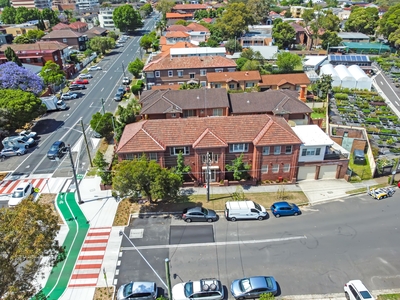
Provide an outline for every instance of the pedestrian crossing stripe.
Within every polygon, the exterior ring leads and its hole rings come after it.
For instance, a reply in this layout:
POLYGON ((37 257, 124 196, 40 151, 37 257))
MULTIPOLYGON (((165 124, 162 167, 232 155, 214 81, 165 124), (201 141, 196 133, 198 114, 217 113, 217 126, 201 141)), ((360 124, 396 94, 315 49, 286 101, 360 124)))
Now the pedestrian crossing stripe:
POLYGON ((3 194, 7 195, 12 193, 20 183, 25 182, 31 182, 33 186, 35 193, 58 193, 65 182, 68 178, 23 178, 25 179, 11 180, 6 180, 0 181, 0 195, 3 194))

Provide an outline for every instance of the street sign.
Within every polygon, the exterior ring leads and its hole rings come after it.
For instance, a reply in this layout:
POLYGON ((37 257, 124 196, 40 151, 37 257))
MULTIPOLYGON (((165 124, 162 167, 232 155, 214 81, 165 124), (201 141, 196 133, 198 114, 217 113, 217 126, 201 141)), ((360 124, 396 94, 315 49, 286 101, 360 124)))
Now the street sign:
POLYGON ((84 174, 77 174, 76 176, 78 180, 82 180, 84 178, 84 174))

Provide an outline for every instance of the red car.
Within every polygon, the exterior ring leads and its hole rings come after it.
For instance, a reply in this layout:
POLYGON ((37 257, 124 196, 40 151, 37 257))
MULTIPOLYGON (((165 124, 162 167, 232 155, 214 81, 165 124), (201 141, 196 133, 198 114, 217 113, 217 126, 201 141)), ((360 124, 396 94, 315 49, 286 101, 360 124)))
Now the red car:
POLYGON ((80 79, 73 81, 72 84, 87 84, 90 82, 86 79, 80 79))

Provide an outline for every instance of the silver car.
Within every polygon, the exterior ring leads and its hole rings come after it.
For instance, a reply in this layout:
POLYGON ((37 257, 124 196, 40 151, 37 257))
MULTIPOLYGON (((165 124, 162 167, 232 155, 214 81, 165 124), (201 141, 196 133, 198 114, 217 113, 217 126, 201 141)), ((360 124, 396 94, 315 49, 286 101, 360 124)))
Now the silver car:
POLYGON ((118 289, 117 296, 117 300, 126 300, 130 299, 145 300, 155 300, 158 296, 156 283, 152 282, 132 282, 123 285, 118 289))
POLYGON ((205 300, 221 300, 225 298, 224 293, 224 288, 220 281, 211 277, 206 279, 202 279, 198 281, 192 281, 179 283, 174 286, 172 290, 172 296, 173 300, 188 300, 192 299, 205 300))
POLYGON ((22 155, 26 153, 26 151, 25 147, 16 147, 15 145, 15 147, 3 149, 0 153, 0 157, 4 158, 7 157, 14 156, 18 156, 22 155))
POLYGON ((231 283, 231 292, 234 298, 242 300, 243 299, 251 299, 258 298, 262 294, 266 293, 270 293, 276 295, 278 291, 277 284, 273 276, 256 276, 235 280, 231 283))

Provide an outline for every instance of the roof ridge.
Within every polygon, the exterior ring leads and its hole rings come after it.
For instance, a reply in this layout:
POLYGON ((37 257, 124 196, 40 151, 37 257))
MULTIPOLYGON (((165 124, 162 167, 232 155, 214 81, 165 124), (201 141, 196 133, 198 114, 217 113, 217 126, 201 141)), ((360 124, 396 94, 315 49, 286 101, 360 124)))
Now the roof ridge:
POLYGON ((223 140, 207 127, 203 132, 203 133, 199 135, 198 139, 192 144, 192 147, 195 148, 203 139, 207 134, 210 134, 219 141, 223 144, 227 145, 227 143, 223 140))
POLYGON ((148 136, 159 146, 160 146, 161 149, 165 151, 166 149, 166 147, 159 142, 147 131, 143 128, 143 125, 141 129, 147 136, 148 136))
POLYGON ((264 137, 267 132, 274 122, 270 116, 268 116, 269 118, 268 122, 266 123, 257 135, 253 140, 253 144, 256 145, 257 145, 259 141, 260 141, 262 137, 264 137))
MULTIPOLYGON (((289 134, 296 139, 301 142, 300 138, 295 134, 292 130, 290 131, 286 128, 277 122, 275 121, 274 123, 278 125, 278 126, 284 130, 289 134)), ((284 118, 280 117, 273 116, 275 117, 273 118, 279 118, 279 121, 284 120, 288 126, 290 126, 286 121, 284 118)), ((271 118, 272 120, 272 117, 271 118)))

